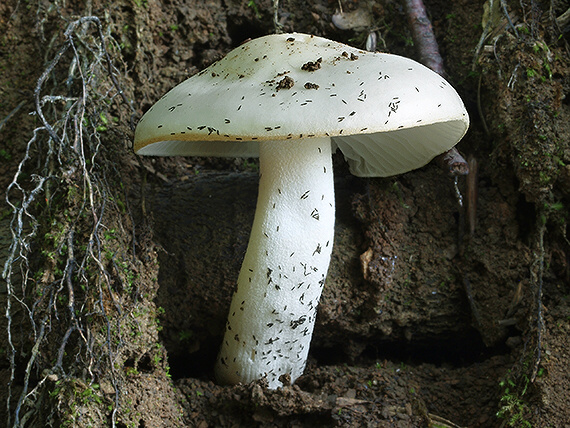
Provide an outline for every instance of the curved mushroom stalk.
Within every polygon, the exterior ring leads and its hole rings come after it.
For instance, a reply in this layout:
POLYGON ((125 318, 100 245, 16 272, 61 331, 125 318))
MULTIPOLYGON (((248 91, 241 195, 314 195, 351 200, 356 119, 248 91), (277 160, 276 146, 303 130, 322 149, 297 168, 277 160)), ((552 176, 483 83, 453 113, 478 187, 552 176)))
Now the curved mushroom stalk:
POLYGON ((412 60, 394 55, 368 52, 316 36, 292 33, 268 35, 242 44, 222 59, 175 87, 146 112, 135 130, 134 151, 140 155, 261 157, 261 176, 258 203, 251 237, 232 303, 222 348, 216 367, 217 377, 225 383, 247 382, 266 376, 272 389, 281 385, 280 376, 288 373, 293 381, 303 372, 316 314, 316 309, 328 268, 333 239, 334 211, 331 141, 343 152, 353 174, 364 177, 388 176, 403 173, 424 165, 437 155, 450 149, 464 136, 469 124, 468 114, 458 94, 441 76, 412 60), (290 139, 294 132, 298 139, 290 139))
POLYGON ((260 184, 255 217, 249 243, 231 305, 222 346, 215 369, 218 380, 224 383, 248 382, 266 377, 271 389, 282 386, 279 377, 288 373, 293 381, 302 374, 305 366, 319 301, 329 265, 333 241, 335 208, 330 138, 326 137, 299 141, 292 140, 260 142, 260 184))

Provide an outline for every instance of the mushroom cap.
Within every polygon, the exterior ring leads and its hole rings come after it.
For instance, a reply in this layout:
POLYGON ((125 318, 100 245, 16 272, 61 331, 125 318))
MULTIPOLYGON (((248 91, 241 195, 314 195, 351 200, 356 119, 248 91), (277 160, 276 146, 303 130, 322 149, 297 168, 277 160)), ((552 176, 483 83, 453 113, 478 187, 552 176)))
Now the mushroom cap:
POLYGON ((329 136, 348 161, 352 173, 358 176, 390 176, 421 167, 456 144, 468 130, 469 118, 464 105, 456 91, 438 74, 411 59, 389 54, 367 52, 320 37, 294 33, 268 35, 245 43, 214 64, 175 87, 150 108, 139 122, 135 132, 134 150, 139 155, 257 157, 259 153, 259 141, 291 139, 294 145, 304 138, 329 136))

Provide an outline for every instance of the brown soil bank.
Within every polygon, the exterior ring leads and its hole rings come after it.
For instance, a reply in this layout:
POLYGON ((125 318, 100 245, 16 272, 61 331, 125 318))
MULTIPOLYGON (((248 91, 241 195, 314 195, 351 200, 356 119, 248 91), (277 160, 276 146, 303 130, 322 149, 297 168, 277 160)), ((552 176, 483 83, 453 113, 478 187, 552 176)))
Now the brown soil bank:
POLYGON ((273 32, 276 16, 283 30, 315 34, 363 48, 370 33, 375 31, 378 49, 417 58, 404 6, 399 1, 340 1, 345 13, 364 20, 360 27, 342 30, 331 23, 340 2, 281 0, 276 14, 271 0, 139 0, 5 1, 0 6, 0 186, 8 196, 0 207, 0 258, 3 270, 0 295, 5 315, 0 324, 1 426, 218 427, 390 426, 399 427, 563 427, 570 421, 569 374, 570 349, 565 335, 570 331, 568 209, 570 202, 570 86, 567 3, 554 1, 426 1, 449 80, 462 96, 472 119, 470 131, 458 147, 472 165, 470 178, 460 177, 457 184, 435 163, 393 179, 360 179, 350 175, 342 157, 334 156, 337 217, 332 263, 320 305, 308 366, 295 385, 270 392, 262 382, 225 388, 213 382, 213 365, 222 337, 230 300, 246 246, 256 201, 257 165, 253 159, 136 158, 131 149, 135 121, 169 88, 212 63, 244 40, 273 32))

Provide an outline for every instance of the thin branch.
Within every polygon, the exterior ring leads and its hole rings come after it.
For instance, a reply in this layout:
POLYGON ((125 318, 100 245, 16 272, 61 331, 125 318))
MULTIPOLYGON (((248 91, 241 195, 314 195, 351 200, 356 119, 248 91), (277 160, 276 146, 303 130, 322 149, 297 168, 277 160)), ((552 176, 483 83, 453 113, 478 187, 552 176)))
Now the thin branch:
POLYGON ((407 11, 409 24, 412 31, 412 36, 414 43, 417 47, 421 62, 428 67, 442 76, 444 72, 443 60, 439 52, 439 48, 433 30, 432 25, 427 15, 426 9, 422 0, 404 0, 407 11))
POLYGON ((544 234, 546 230, 543 213, 539 213, 537 216, 537 235, 538 253, 535 260, 531 276, 532 283, 534 284, 536 293, 537 309, 537 317, 536 321, 537 333, 536 357, 532 373, 530 378, 531 382, 534 382, 538 373, 542 355, 542 333, 544 328, 543 307, 542 299, 543 291, 544 259, 545 254, 544 243, 544 234))
POLYGON ((2 129, 11 118, 29 101, 26 100, 22 100, 1 122, 0 120, 0 132, 2 129))
MULTIPOLYGON (((440 75, 444 74, 443 60, 440 54, 438 44, 430 21, 427 15, 427 12, 422 0, 404 0, 407 12, 409 22, 412 32, 412 36, 422 63, 440 75)), ((452 176, 465 175, 469 173, 468 163, 457 150, 453 148, 439 157, 440 163, 452 176)))

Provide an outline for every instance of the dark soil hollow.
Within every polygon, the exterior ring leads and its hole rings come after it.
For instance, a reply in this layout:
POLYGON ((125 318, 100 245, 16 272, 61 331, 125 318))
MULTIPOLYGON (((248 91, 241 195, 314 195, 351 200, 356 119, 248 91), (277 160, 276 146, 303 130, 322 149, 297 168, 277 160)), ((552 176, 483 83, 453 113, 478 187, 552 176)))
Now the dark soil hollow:
MULTIPOLYGON (((511 351, 506 345, 501 344, 491 348, 485 346, 478 332, 473 330, 472 335, 446 340, 434 340, 429 343, 412 343, 388 342, 369 344, 358 358, 346 355, 345 351, 342 346, 328 348, 316 347, 311 348, 310 357, 314 363, 323 366, 331 366, 347 364, 365 366, 384 360, 399 361, 411 366, 427 363, 439 366, 443 365, 454 368, 465 367, 475 363, 480 363, 493 356, 506 355, 511 351)), ((216 346, 211 346, 210 349, 202 349, 199 355, 181 355, 171 352, 169 359, 172 378, 175 380, 188 377, 214 381, 213 366, 218 350, 216 346)))

